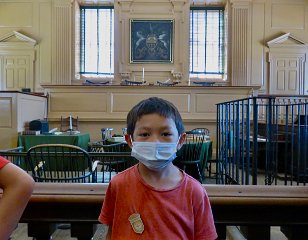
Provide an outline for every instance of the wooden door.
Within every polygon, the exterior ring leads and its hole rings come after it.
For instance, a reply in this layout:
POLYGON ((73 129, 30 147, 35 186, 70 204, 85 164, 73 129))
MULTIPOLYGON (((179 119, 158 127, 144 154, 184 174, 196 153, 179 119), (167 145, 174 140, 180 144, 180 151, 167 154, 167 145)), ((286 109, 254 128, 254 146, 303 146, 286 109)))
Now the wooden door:
POLYGON ((22 88, 30 88, 30 76, 29 72, 30 64, 30 60, 28 56, 4 56, 3 61, 3 76, 4 82, 3 80, 5 90, 19 90, 22 88))
POLYGON ((295 57, 284 57, 282 58, 277 58, 274 62, 274 68, 272 72, 272 77, 270 81, 270 93, 273 94, 280 94, 297 95, 301 94, 301 89, 303 84, 300 80, 301 70, 300 63, 300 59, 295 57))

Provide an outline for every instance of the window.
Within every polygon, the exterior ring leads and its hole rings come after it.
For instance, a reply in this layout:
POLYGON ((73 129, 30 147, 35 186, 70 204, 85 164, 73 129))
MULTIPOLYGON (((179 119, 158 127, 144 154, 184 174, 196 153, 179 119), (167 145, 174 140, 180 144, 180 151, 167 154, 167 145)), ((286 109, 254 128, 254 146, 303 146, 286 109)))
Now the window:
POLYGON ((113 7, 88 7, 84 6, 81 7, 80 26, 80 74, 86 77, 113 77, 114 73, 114 12, 113 7))
POLYGON ((224 62, 225 58, 224 53, 224 15, 223 8, 205 8, 195 7, 190 9, 190 78, 222 78, 224 73, 224 62))

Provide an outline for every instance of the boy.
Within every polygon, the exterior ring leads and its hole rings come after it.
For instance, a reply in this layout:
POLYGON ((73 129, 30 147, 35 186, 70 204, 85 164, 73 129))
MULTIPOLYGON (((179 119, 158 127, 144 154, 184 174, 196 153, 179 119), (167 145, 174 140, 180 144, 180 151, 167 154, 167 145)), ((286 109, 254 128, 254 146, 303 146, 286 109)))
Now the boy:
POLYGON ((160 98, 153 97, 142 101, 132 108, 127 117, 127 134, 125 138, 128 144, 132 149, 132 156, 140 160, 138 164, 116 175, 110 182, 99 218, 100 223, 108 225, 107 239, 114 239, 118 240, 125 239, 156 239, 161 240, 166 239, 213 240, 217 237, 210 205, 207 195, 200 183, 173 165, 172 162, 176 156, 176 152, 183 144, 186 136, 181 116, 173 104, 160 98))
POLYGON ((0 187, 3 191, 2 197, 0 199, 0 239, 9 239, 11 233, 15 229, 24 210, 32 193, 34 186, 34 181, 30 175, 7 160, 0 156, 0 187))

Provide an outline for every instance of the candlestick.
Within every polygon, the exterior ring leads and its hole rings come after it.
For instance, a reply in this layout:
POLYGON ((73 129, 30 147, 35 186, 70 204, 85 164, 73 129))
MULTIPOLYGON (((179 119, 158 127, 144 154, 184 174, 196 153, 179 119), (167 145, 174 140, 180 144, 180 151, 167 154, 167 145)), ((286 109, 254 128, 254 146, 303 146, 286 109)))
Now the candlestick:
POLYGON ((70 122, 70 130, 72 130, 73 129, 72 124, 72 118, 71 114, 69 118, 70 122))
POLYGON ((144 68, 143 66, 142 73, 142 80, 144 80, 144 68))

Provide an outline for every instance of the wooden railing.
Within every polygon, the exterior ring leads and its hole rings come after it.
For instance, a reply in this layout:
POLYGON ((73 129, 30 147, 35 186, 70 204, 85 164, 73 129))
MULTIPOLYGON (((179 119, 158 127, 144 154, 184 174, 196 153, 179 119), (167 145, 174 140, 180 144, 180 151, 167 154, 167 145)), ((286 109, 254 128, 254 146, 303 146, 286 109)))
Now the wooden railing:
MULTIPOLYGON (((308 222, 308 188, 304 186, 264 186, 230 185, 203 185, 209 196, 216 226, 219 235, 219 239, 225 239, 226 231, 226 226, 230 225, 243 226, 248 226, 248 232, 247 239, 260 239, 264 240, 269 239, 269 232, 270 226, 283 226, 290 229, 295 229, 294 233, 304 234, 296 229, 307 228, 308 222), (255 229, 259 231, 252 231, 255 229)), ((36 183, 34 192, 22 216, 20 222, 28 223, 28 232, 29 236, 34 237, 38 240, 45 239, 49 239, 55 228, 56 223, 71 223, 71 236, 80 239, 91 239, 95 232, 95 228, 105 195, 108 184, 50 183, 36 183)), ((305 239, 306 236, 297 236, 292 239, 305 239)))

